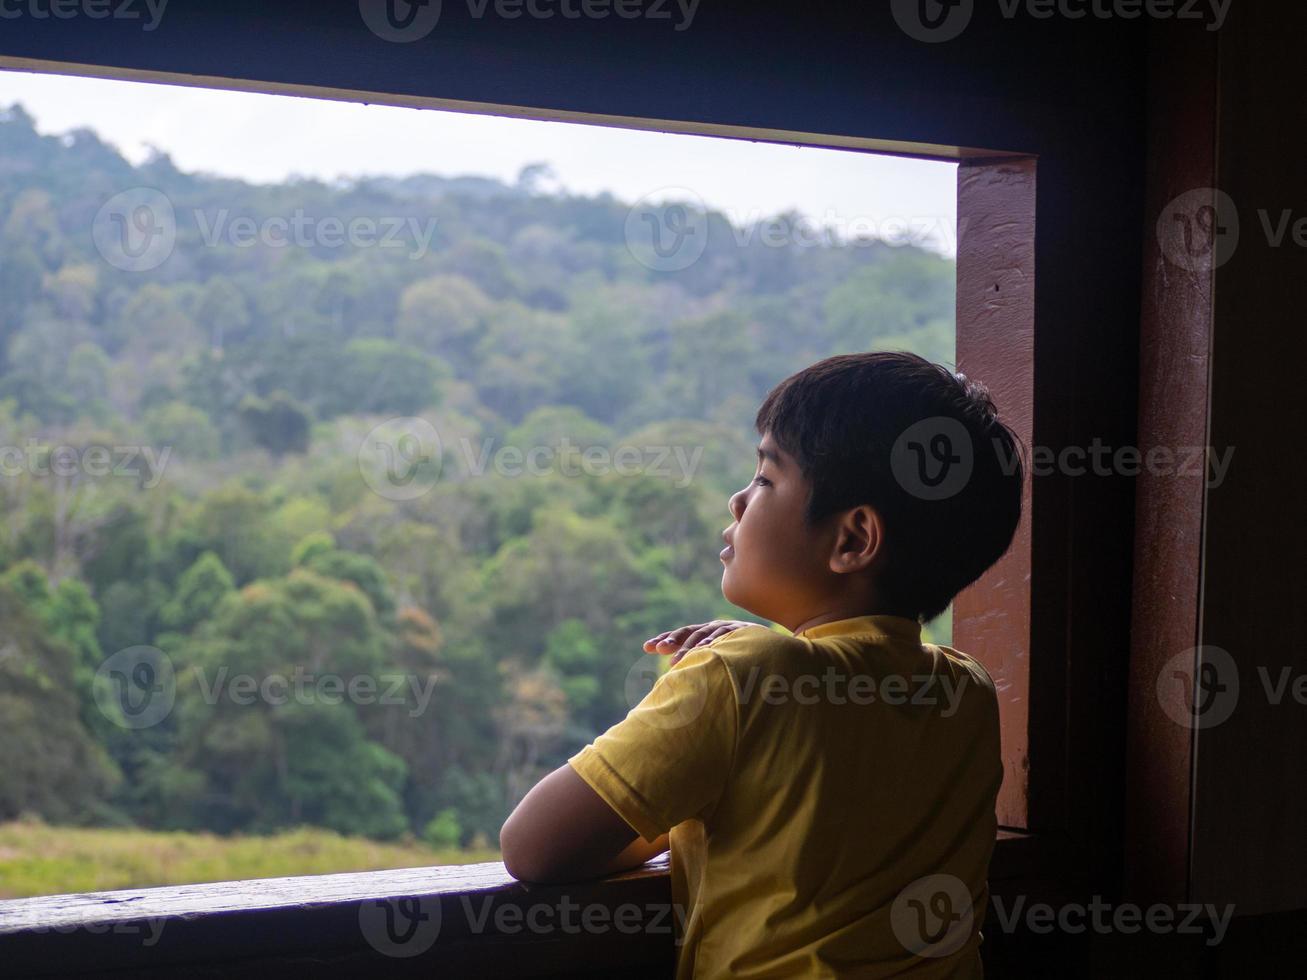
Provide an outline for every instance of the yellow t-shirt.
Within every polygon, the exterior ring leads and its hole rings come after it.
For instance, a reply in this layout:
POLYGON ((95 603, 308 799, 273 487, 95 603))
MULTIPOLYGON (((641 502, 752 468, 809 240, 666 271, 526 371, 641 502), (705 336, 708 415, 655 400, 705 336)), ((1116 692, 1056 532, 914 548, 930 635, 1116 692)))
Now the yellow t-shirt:
POLYGON ((648 842, 670 830, 672 890, 679 948, 677 978, 890 977, 980 977, 980 928, 988 899, 987 870, 996 835, 995 799, 1002 776, 996 694, 990 676, 977 662, 952 648, 920 643, 920 625, 908 618, 876 615, 828 622, 791 637, 759 626, 738 629, 684 656, 628 715, 567 761, 648 842))

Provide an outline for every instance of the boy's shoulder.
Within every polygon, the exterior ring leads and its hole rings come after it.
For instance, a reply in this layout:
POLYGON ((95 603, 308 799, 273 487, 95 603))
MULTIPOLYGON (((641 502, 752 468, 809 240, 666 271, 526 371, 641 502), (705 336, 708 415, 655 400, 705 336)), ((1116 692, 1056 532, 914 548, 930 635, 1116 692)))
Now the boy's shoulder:
MULTIPOLYGON (((777 631, 760 624, 735 630, 687 654, 685 660, 694 655, 719 659, 731 675, 738 679, 744 672, 757 668, 785 672, 811 669, 821 641, 777 631)), ((949 674, 960 691, 976 687, 986 701, 996 701, 996 683, 980 661, 951 646, 923 642, 916 648, 919 655, 936 659, 934 668, 924 667, 928 672, 949 674)), ((884 639, 867 637, 865 645, 866 664, 891 670, 902 667, 905 648, 884 639)))
POLYGON ((991 693, 996 693, 996 686, 990 674, 980 661, 953 647, 939 644, 922 644, 927 649, 934 649, 957 669, 969 673, 980 686, 986 689, 991 693))
POLYGON ((791 634, 780 632, 760 624, 737 628, 704 646, 720 656, 729 666, 744 662, 763 661, 780 657, 790 656, 808 649, 808 642, 791 634))
POLYGON ((989 672, 980 661, 953 647, 936 644, 922 644, 926 649, 936 651, 952 677, 951 684, 958 693, 961 705, 971 705, 971 710, 978 711, 992 719, 996 725, 999 710, 997 687, 989 672))
POLYGON ((723 680, 728 679, 737 699, 743 700, 742 691, 749 689, 760 674, 791 674, 810 662, 811 651, 807 641, 759 624, 754 624, 736 629, 688 652, 675 667, 704 666, 710 661, 720 665, 721 676, 723 680))
POLYGON ((759 624, 754 624, 736 629, 687 652, 672 669, 695 667, 702 668, 705 664, 715 661, 724 667, 726 673, 737 679, 745 671, 758 667, 776 669, 787 663, 797 662, 797 658, 810 650, 806 641, 759 624))
POLYGON ((738 686, 746 683, 746 678, 757 676, 759 672, 782 675, 795 675, 813 670, 817 645, 814 640, 756 624, 734 630, 697 649, 691 653, 703 653, 718 660, 738 686))

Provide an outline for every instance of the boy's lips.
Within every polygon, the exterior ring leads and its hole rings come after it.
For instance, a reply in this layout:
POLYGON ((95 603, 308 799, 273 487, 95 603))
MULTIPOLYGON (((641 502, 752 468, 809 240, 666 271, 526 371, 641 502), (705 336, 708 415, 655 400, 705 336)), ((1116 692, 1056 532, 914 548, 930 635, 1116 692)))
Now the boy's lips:
POLYGON ((734 546, 728 543, 725 548, 722 549, 719 556, 723 562, 734 556, 734 546))

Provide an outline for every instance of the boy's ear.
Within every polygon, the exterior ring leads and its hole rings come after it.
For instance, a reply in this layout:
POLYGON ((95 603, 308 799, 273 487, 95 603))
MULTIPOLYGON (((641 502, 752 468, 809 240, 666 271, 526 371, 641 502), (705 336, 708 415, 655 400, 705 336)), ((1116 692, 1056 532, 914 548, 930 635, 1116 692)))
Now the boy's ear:
POLYGON ((830 567, 833 572, 844 574, 860 571, 867 568, 874 562, 881 551, 884 541, 883 526, 879 513, 869 505, 861 505, 845 512, 839 517, 835 532, 835 538, 830 560, 830 567))

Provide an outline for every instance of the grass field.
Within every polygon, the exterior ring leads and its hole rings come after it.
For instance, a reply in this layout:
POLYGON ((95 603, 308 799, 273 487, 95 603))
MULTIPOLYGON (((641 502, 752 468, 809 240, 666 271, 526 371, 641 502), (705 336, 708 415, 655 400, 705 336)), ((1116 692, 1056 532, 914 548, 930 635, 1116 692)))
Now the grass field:
POLYGON ((0 823, 0 899, 67 893, 213 881, 482 862, 500 859, 495 850, 436 850, 419 843, 382 843, 306 828, 268 837, 222 837, 199 833, 54 827, 37 822, 0 823))

